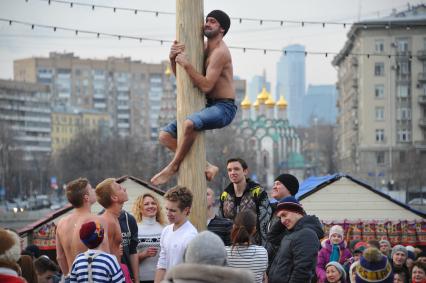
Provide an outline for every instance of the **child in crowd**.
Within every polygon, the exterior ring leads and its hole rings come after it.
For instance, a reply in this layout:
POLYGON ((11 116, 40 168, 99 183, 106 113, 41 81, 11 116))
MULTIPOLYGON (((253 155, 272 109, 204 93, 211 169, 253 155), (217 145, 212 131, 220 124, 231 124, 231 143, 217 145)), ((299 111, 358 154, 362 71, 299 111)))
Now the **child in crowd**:
POLYGON ((90 221, 81 226, 79 233, 81 241, 87 246, 88 250, 86 252, 78 254, 73 263, 69 278, 71 283, 78 282, 104 282, 125 283, 125 279, 119 263, 115 256, 97 249, 104 239, 104 229, 100 223, 92 221, 90 221))
POLYGON ((350 250, 346 247, 346 243, 344 240, 344 231, 342 227, 338 225, 335 225, 330 228, 329 237, 328 239, 322 243, 322 247, 318 254, 316 270, 316 274, 318 279, 318 283, 324 283, 326 279, 326 271, 325 269, 328 262, 335 261, 343 264, 352 257, 350 250))

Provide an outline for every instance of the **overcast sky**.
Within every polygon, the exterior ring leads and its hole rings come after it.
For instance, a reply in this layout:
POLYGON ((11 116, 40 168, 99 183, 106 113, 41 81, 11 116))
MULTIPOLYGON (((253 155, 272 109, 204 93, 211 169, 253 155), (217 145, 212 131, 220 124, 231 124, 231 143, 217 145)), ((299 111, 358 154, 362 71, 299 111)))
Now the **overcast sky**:
MULTIPOLYGON (((135 60, 153 63, 157 63, 168 58, 169 44, 161 45, 155 42, 142 42, 125 39, 98 39, 94 36, 86 35, 76 36, 70 32, 49 30, 36 28, 32 31, 30 27, 0 22, 0 78, 13 78, 13 60, 35 56, 47 56, 50 51, 73 52, 79 57, 104 59, 109 56, 130 56, 135 60)), ((49 6, 46 0, 0 0, 0 18, 24 21, 36 24, 41 24, 100 32, 113 33, 166 40, 174 40, 176 16, 160 14, 156 18, 154 14, 118 11, 114 14, 111 9, 94 9, 75 6, 71 9, 68 5, 52 2, 49 6)), ((398 12, 407 8, 408 0, 263 0, 259 1, 249 0, 204 0, 205 14, 214 9, 222 9, 232 17, 305 21, 319 21, 323 22, 338 21, 353 22, 358 20, 376 18, 389 15, 394 7, 398 12)), ((285 25, 281 27, 279 23, 268 23, 240 22, 233 20, 225 40, 229 46, 281 49, 290 44, 304 44, 307 51, 338 52, 344 45, 349 27, 312 25, 285 25)), ((231 49, 234 63, 234 74, 248 80, 266 70, 267 77, 274 85, 276 74, 276 63, 280 57, 280 53, 270 52, 264 55, 262 51, 249 51, 245 53, 239 50, 231 49)), ((337 75, 336 71, 331 65, 332 56, 308 55, 306 59, 306 84, 335 84, 337 75)), ((170 12, 174 13, 176 2, 172 0, 107 0, 99 1, 77 0, 84 3, 170 12)), ((426 2, 416 0, 408 2, 412 5, 426 2)))

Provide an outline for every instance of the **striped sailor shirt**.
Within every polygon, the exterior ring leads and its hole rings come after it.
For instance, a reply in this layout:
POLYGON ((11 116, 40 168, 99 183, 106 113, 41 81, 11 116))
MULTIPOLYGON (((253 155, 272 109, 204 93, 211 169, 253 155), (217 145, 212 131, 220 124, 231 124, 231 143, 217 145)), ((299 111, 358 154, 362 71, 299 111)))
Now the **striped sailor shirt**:
POLYGON ((226 249, 228 260, 228 266, 234 268, 245 269, 252 272, 255 276, 256 283, 263 283, 263 276, 266 271, 268 264, 268 257, 266 249, 261 246, 253 245, 247 246, 229 246, 225 247, 226 249))
POLYGON ((88 252, 79 254, 74 261, 72 267, 69 279, 71 283, 90 282, 88 277, 89 273, 89 257, 93 258, 92 259, 91 268, 92 278, 93 282, 105 282, 124 283, 125 279, 123 273, 119 264, 115 256, 98 250, 88 250, 88 252))

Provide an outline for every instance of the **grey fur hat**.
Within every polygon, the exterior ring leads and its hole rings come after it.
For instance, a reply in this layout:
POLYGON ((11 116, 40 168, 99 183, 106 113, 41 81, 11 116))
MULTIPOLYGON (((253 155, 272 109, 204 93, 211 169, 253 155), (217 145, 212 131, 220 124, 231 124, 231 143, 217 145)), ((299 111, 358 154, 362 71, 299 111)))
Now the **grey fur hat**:
POLYGON ((221 238, 217 235, 209 231, 204 231, 200 233, 190 241, 185 252, 184 259, 184 263, 190 263, 205 264, 223 266, 227 266, 227 255, 224 244, 221 238))

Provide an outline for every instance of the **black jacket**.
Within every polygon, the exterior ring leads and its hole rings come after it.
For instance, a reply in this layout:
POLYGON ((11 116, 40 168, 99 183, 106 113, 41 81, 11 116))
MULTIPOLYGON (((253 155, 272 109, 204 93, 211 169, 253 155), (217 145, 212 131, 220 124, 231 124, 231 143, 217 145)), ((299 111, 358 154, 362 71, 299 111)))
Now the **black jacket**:
POLYGON ((293 229, 286 232, 283 237, 278 251, 274 259, 269 272, 269 283, 308 283, 315 274, 316 261, 318 251, 321 247, 319 239, 324 236, 322 226, 317 217, 305 215, 297 222, 293 229))

